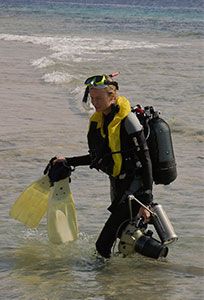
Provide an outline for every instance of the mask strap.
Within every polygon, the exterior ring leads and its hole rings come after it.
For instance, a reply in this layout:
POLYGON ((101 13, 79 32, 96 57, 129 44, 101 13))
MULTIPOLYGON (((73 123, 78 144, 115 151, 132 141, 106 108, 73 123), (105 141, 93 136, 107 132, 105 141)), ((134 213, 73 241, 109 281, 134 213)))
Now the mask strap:
POLYGON ((82 102, 87 103, 89 92, 89 87, 87 86, 85 90, 84 95, 82 101, 82 102))

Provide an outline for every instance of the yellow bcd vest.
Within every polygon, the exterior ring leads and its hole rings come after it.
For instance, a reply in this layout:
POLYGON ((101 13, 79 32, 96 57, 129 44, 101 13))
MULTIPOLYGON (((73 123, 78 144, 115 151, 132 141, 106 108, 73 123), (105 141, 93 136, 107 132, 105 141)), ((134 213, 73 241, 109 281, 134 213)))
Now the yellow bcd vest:
MULTIPOLYGON (((108 145, 111 150, 114 163, 112 174, 113 178, 119 175, 121 171, 122 163, 122 157, 121 153, 113 153, 116 152, 120 152, 121 150, 120 129, 121 125, 121 121, 131 112, 131 108, 130 103, 127 99, 127 98, 123 96, 119 96, 117 100, 116 101, 116 105, 119 105, 119 112, 114 116, 113 120, 109 123, 108 128, 108 145)), ((96 112, 91 116, 90 120, 90 124, 92 122, 96 122, 97 124, 97 129, 100 129, 101 136, 105 139, 105 135, 103 129, 104 116, 102 112, 96 112)))

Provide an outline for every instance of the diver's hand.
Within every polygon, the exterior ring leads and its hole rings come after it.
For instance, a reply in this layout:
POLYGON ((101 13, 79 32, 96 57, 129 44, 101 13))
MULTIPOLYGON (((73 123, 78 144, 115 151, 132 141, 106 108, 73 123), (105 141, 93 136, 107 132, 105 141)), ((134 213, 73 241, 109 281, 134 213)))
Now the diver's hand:
POLYGON ((68 177, 70 178, 71 174, 71 173, 74 169, 70 166, 66 164, 66 161, 67 160, 59 158, 61 159, 56 159, 50 168, 48 172, 48 174, 49 178, 52 183, 57 182, 68 177))
POLYGON ((44 175, 46 175, 49 171, 51 167, 53 164, 53 162, 57 159, 56 155, 55 157, 51 158, 49 162, 45 168, 43 172, 44 175))
POLYGON ((66 162, 66 158, 62 156, 56 156, 52 163, 53 163, 54 166, 56 163, 62 162, 66 162))
POLYGON ((49 162, 44 171, 44 175, 48 174, 48 176, 50 180, 51 183, 53 183, 66 178, 71 176, 71 172, 74 171, 74 168, 70 166, 67 162, 66 158, 62 156, 54 156, 49 162))
POLYGON ((66 161, 65 157, 61 156, 54 156, 53 159, 52 157, 44 170, 43 173, 45 176, 49 171, 52 166, 59 162, 64 162, 66 161))
POLYGON ((148 223, 150 219, 151 215, 149 211, 143 207, 140 207, 138 214, 138 216, 143 218, 144 219, 144 223, 148 223))

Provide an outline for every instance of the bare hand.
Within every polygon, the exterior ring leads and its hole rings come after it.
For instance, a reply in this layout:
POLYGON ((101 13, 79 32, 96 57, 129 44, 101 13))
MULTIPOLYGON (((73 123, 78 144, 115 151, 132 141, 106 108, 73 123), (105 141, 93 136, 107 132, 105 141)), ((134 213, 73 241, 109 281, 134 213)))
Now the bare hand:
POLYGON ((61 156, 56 156, 56 158, 53 162, 53 165, 58 162, 61 162, 65 160, 65 157, 61 156))
POLYGON ((143 217, 144 219, 144 223, 148 223, 149 220, 151 215, 149 211, 143 207, 140 207, 138 214, 139 217, 143 217))

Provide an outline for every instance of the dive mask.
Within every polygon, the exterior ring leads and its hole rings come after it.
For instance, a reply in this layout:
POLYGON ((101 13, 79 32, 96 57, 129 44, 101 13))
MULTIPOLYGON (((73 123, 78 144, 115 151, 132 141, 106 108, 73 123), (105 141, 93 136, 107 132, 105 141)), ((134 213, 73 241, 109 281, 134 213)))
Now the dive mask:
POLYGON ((118 91, 118 83, 114 81, 111 81, 107 80, 105 75, 97 75, 87 78, 84 84, 88 87, 94 86, 93 87, 101 89, 105 88, 109 85, 114 85, 118 91))

